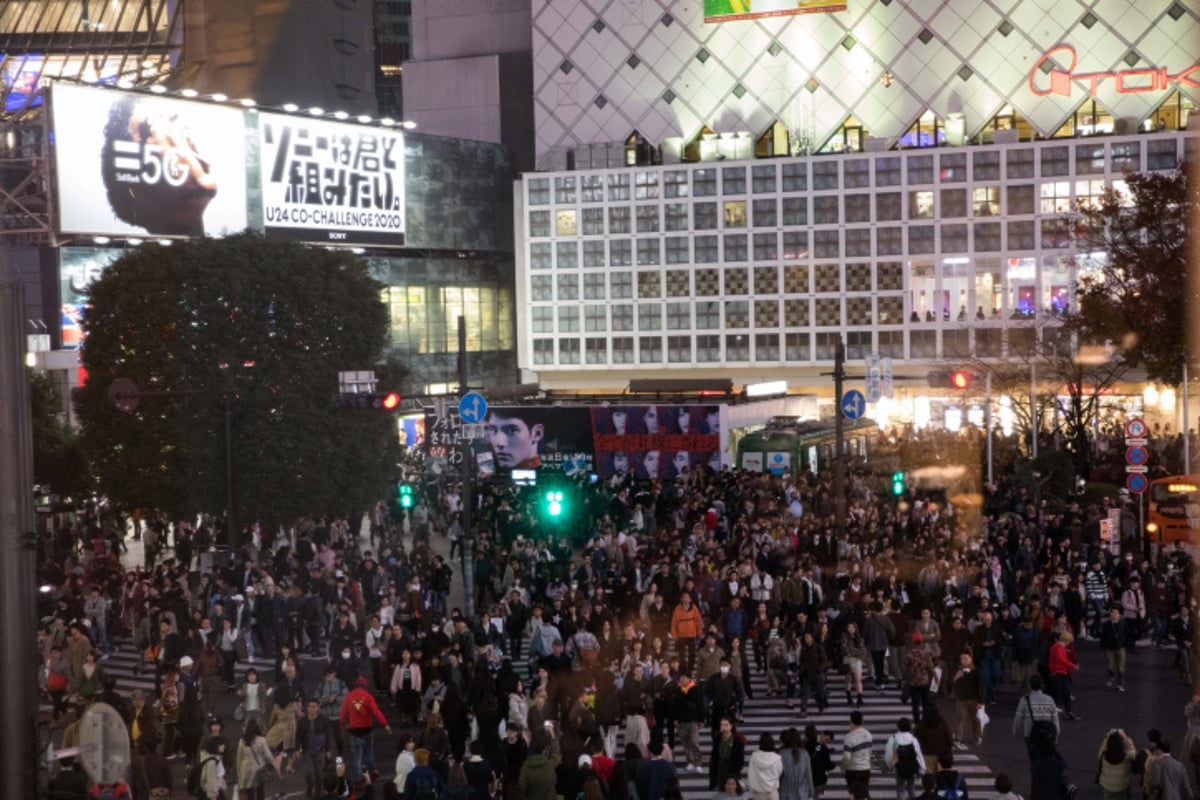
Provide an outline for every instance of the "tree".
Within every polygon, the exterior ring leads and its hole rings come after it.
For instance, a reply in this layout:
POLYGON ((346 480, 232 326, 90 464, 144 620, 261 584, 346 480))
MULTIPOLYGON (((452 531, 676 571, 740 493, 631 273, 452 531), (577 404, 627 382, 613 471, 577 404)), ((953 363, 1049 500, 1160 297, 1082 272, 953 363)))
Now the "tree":
POLYGON ((1187 170, 1132 174, 1126 177, 1127 193, 1110 188, 1097 202, 1078 209, 1080 263, 1079 308, 1071 324, 1086 343, 1103 343, 1106 339, 1120 347, 1129 366, 1145 368, 1148 379, 1178 386, 1182 379, 1182 367, 1188 352, 1187 321, 1189 309, 1199 308, 1200 291, 1187 279, 1193 215, 1200 206, 1197 185, 1189 180, 1187 170))
POLYGON ((61 403, 58 389, 47 373, 30 370, 29 374, 31 405, 31 421, 34 462, 34 481, 45 490, 63 496, 77 496, 88 491, 92 485, 85 448, 78 434, 60 416, 61 403))
POLYGON ((238 520, 279 523, 305 513, 331 513, 368 508, 385 490, 399 453, 394 418, 386 413, 333 411, 330 400, 337 390, 337 371, 373 368, 386 342, 388 313, 380 298, 381 285, 369 277, 365 263, 344 253, 243 235, 217 240, 198 239, 169 246, 145 245, 116 261, 90 289, 82 357, 90 378, 77 394, 77 408, 102 492, 125 507, 156 507, 176 514, 219 513, 225 508, 225 415, 231 428, 235 510, 238 520), (117 410, 108 398, 109 386, 118 376, 132 379, 142 392, 135 412, 117 410))

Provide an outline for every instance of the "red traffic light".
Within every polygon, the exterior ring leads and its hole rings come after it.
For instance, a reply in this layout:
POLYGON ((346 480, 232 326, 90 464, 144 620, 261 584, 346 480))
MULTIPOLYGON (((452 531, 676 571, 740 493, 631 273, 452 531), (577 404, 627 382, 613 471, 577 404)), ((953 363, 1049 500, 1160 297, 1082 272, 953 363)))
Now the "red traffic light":
POLYGON ((965 371, 957 371, 952 374, 951 378, 951 382, 954 388, 961 389, 966 389, 969 385, 972 377, 970 373, 965 371))
POLYGON ((382 408, 386 410, 395 410, 399 405, 401 399, 399 393, 388 393, 383 396, 381 402, 382 408))

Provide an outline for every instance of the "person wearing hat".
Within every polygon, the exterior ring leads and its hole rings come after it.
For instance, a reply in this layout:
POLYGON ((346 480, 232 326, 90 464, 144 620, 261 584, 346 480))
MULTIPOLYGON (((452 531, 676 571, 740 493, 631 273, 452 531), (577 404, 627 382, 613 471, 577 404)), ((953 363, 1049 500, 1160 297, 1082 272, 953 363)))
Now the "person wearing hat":
POLYGON ((921 721, 929 702, 931 684, 936 674, 932 655, 925 645, 923 633, 915 632, 911 636, 911 646, 905 655, 902 665, 901 674, 904 684, 908 689, 911 705, 912 716, 914 723, 921 721))

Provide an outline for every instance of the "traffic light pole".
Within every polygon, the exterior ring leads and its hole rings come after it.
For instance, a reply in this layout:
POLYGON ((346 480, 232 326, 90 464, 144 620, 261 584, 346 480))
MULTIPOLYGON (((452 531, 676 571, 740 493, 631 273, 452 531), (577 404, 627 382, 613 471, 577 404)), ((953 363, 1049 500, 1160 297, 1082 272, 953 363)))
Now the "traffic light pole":
POLYGON ((844 539, 846 534, 845 463, 844 456, 845 446, 844 413, 842 408, 845 374, 845 350, 843 340, 839 334, 836 345, 834 372, 835 404, 835 448, 833 486, 836 525, 839 539, 844 539))
MULTIPOLYGON (((473 623, 475 618, 474 561, 473 486, 474 447, 472 440, 463 440, 462 447, 461 481, 462 485, 462 510, 463 546, 461 550, 462 570, 464 585, 464 611, 466 618, 473 623)), ((457 321, 458 347, 458 358, 457 363, 460 395, 468 392, 467 367, 466 332, 465 317, 460 315, 457 321)))
POLYGON ((7 646, 0 655, 0 697, 3 703, 3 744, 0 748, 0 783, 3 798, 37 797, 36 765, 38 736, 36 694, 29 655, 36 638, 35 574, 36 550, 33 498, 33 466, 28 375, 24 364, 25 346, 24 327, 26 316, 24 287, 16 283, 0 284, 0 382, 6 387, 0 405, 0 598, 0 635, 7 646))

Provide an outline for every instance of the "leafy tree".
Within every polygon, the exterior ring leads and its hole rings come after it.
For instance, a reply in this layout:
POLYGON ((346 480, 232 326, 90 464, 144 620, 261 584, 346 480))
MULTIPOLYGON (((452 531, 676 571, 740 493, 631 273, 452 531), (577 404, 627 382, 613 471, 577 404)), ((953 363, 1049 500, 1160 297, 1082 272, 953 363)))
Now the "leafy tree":
POLYGON ((1121 348, 1128 366, 1145 368, 1148 379, 1178 386, 1182 379, 1182 367, 1188 352, 1187 327, 1188 310, 1200 308, 1200 291, 1187 279, 1193 216, 1200 206, 1200 192, 1185 168, 1177 171, 1131 174, 1126 177, 1127 194, 1110 188, 1098 202, 1078 209, 1080 262, 1079 308, 1072 325, 1085 341, 1098 344, 1108 340, 1121 348))
POLYGON ((371 369, 385 346, 388 318, 378 283, 369 277, 364 263, 344 253, 243 235, 219 240, 194 240, 170 246, 145 245, 116 261, 90 289, 82 356, 90 380, 77 394, 77 407, 102 492, 123 505, 161 508, 177 514, 221 513, 225 507, 225 418, 231 431, 235 513, 238 521, 282 522, 304 513, 332 513, 365 508, 382 495, 399 452, 394 417, 383 412, 332 410, 338 370, 371 369), (135 381, 141 394, 134 413, 120 412, 108 398, 110 384, 120 376, 135 381))
POLYGON ((85 448, 77 432, 67 424, 60 414, 61 402, 58 388, 48 374, 30 370, 29 375, 31 403, 31 420, 35 483, 61 496, 77 496, 88 491, 92 485, 85 448))

